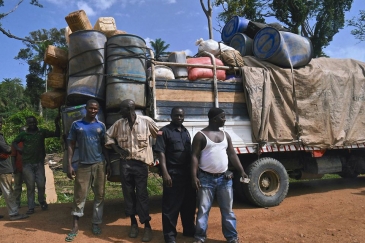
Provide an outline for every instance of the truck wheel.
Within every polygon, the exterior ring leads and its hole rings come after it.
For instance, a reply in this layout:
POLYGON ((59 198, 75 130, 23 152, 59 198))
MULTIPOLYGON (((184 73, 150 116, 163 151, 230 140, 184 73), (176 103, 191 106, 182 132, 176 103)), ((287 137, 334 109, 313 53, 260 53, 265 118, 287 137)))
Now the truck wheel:
POLYGON ((359 173, 349 168, 347 169, 346 169, 339 173, 337 174, 343 178, 354 178, 358 177, 359 173))
POLYGON ((243 184, 244 191, 246 196, 250 202, 258 206, 263 207, 270 207, 279 205, 283 201, 287 194, 289 186, 289 182, 288 175, 284 166, 277 160, 269 157, 264 157, 266 158, 261 158, 249 165, 246 172, 251 180, 248 184, 243 184))

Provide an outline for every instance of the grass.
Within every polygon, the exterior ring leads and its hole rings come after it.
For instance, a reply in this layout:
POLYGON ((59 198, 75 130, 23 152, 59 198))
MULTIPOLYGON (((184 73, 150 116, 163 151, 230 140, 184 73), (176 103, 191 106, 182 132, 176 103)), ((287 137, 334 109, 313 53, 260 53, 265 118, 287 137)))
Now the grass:
MULTIPOLYGON (((55 185, 57 196, 57 203, 68 203, 73 202, 73 181, 67 178, 67 175, 63 172, 61 167, 61 169, 55 169, 53 170, 55 185)), ((150 172, 149 176, 147 189, 150 196, 158 195, 162 195, 162 178, 157 175, 157 174, 150 172)), ((105 200, 112 199, 123 198, 123 196, 120 182, 111 182, 107 181, 105 189, 105 200)), ((23 182, 23 189, 21 197, 21 207, 27 207, 26 187, 23 182)), ((92 190, 90 190, 87 199, 92 201, 94 197, 92 190)), ((0 199, 0 207, 6 207, 5 201, 2 199, 0 199)), ((35 197, 37 202, 37 192, 35 197)))

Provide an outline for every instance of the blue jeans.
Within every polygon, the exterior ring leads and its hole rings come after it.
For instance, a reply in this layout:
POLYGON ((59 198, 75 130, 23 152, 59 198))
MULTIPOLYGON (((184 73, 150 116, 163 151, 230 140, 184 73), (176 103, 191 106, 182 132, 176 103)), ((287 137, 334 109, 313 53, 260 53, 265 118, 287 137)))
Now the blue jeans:
POLYGON ((197 240, 205 241, 206 237, 206 233, 208 226, 208 218, 211 207, 216 195, 218 203, 221 213, 222 221, 222 231, 224 236, 228 242, 232 240, 237 239, 236 222, 236 218, 232 209, 233 197, 232 180, 225 179, 224 175, 217 177, 208 174, 200 173, 198 177, 200 181, 201 187, 198 191, 198 210, 196 222, 196 232, 194 236, 197 240))
POLYGON ((34 209, 35 205, 35 183, 37 184, 38 194, 38 202, 41 203, 45 202, 45 187, 46 181, 45 174, 45 170, 43 160, 42 163, 33 164, 27 163, 23 163, 23 179, 26 185, 27 189, 28 210, 29 209, 34 209))

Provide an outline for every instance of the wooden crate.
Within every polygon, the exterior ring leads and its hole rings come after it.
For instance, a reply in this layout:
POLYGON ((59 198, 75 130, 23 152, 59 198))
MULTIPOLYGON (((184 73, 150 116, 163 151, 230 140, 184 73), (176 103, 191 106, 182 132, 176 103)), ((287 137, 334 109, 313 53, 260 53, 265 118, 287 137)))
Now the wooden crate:
POLYGON ((81 30, 89 30, 93 29, 91 24, 84 10, 80 10, 76 11, 69 13, 69 15, 65 17, 65 19, 68 25, 72 32, 78 31, 81 30))
POLYGON ((58 108, 65 104, 66 92, 62 90, 54 90, 52 91, 48 91, 42 94, 41 97, 41 105, 46 108, 53 109, 58 108))
POLYGON ((67 51, 60 48, 56 47, 52 45, 49 45, 46 50, 44 57, 44 62, 51 65, 60 67, 61 68, 66 68, 68 63, 68 53, 67 51))
POLYGON ((65 90, 66 88, 66 74, 64 73, 58 73, 53 70, 48 74, 47 85, 49 87, 56 89, 60 89, 65 90))

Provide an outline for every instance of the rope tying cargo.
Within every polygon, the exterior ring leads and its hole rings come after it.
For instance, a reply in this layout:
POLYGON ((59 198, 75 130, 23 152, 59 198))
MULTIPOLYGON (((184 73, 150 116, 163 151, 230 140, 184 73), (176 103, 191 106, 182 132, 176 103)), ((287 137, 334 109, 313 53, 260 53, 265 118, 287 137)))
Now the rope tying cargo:
MULTIPOLYGON (((97 67, 102 67, 104 64, 104 58, 102 58, 100 63, 81 70, 77 72, 70 74, 69 73, 69 77, 79 77, 95 75, 101 76, 104 75, 104 69, 102 73, 96 72, 98 73, 93 73, 81 74, 89 70, 93 69, 97 67)), ((100 55, 100 50, 105 50, 105 48, 98 48, 96 49, 89 50, 82 52, 78 53, 78 54, 73 56, 69 59, 69 63, 75 58, 80 56, 86 53, 92 52, 96 51, 99 52, 100 56, 102 57, 101 53, 100 55)))

